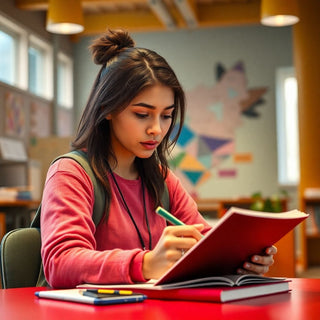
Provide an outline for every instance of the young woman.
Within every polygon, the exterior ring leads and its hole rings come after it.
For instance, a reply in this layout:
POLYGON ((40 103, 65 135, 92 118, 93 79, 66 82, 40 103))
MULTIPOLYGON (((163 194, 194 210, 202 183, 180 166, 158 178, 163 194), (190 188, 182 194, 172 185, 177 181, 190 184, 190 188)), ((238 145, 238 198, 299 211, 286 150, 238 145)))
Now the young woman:
MULTIPOLYGON (((73 287, 82 283, 133 283, 158 278, 182 257, 182 252, 191 248, 210 227, 198 212, 196 204, 169 168, 166 158, 167 152, 176 141, 182 127, 185 109, 185 99, 183 91, 173 71, 163 58, 151 50, 136 47, 128 33, 119 30, 107 32, 92 44, 91 49, 95 63, 102 65, 80 122, 73 144, 74 149, 86 150, 92 168, 106 190, 106 205, 105 216, 96 228, 91 218, 94 204, 93 186, 89 177, 79 164, 71 159, 60 159, 49 168, 42 201, 41 227, 42 233, 42 256, 46 278, 51 287, 73 287), (168 189, 171 213, 184 222, 186 226, 167 226, 166 221, 155 213, 155 208, 160 205, 165 183, 168 189), (175 137, 170 137, 175 126, 178 133, 175 137)), ((244 262, 243 269, 238 269, 239 273, 265 273, 273 262, 273 256, 276 252, 276 248, 270 247, 264 256, 255 255, 250 262, 244 262)))

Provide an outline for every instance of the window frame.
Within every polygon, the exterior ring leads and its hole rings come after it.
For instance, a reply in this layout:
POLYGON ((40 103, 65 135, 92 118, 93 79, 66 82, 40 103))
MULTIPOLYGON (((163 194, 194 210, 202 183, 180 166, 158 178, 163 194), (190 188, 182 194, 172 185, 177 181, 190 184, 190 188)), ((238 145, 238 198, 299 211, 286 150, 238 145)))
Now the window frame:
POLYGON ((29 72, 28 73, 28 88, 29 92, 36 95, 47 99, 52 101, 53 95, 53 51, 52 46, 45 41, 34 35, 30 33, 29 38, 27 55, 28 57, 28 71, 29 71, 29 49, 31 47, 43 53, 42 57, 43 59, 43 65, 41 65, 42 72, 44 75, 44 77, 40 79, 42 85, 41 92, 32 92, 30 89, 29 76, 29 72))
POLYGON ((278 161, 278 181, 281 186, 298 186, 300 179, 299 148, 299 132, 298 109, 298 92, 297 81, 296 84, 296 95, 293 99, 292 105, 290 106, 286 104, 285 79, 292 78, 296 79, 294 67, 280 67, 276 72, 276 104, 277 126, 277 139, 278 161), (296 172, 296 175, 290 173, 290 166, 294 163, 293 168, 296 172), (291 131, 288 125, 290 123, 291 131), (288 114, 290 114, 290 118, 288 118, 288 114), (291 107, 290 111, 287 110, 291 107))
POLYGON ((60 51, 57 55, 57 75, 56 79, 57 91, 57 105, 61 108, 67 109, 68 110, 72 110, 74 107, 73 83, 73 62, 72 58, 65 54, 60 51), (64 88, 65 96, 64 94, 65 99, 64 101, 60 101, 59 96, 60 95, 59 90, 59 83, 58 83, 60 79, 59 74, 59 65, 60 63, 66 66, 65 70, 64 68, 65 74, 65 82, 62 84, 64 88))

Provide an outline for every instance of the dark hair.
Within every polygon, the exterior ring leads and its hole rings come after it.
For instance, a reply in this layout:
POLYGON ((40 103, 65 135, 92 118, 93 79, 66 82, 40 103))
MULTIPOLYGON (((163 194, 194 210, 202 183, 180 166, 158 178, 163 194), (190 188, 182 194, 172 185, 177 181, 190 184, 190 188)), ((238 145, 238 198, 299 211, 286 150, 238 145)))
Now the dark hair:
POLYGON ((99 38, 95 40, 90 47, 95 63, 102 65, 94 84, 86 106, 82 115, 75 138, 72 144, 73 149, 87 149, 89 161, 97 177, 107 190, 106 203, 106 209, 109 209, 111 195, 109 182, 107 178, 108 172, 108 160, 112 159, 117 162, 111 146, 109 121, 105 119, 108 114, 118 113, 125 109, 133 99, 145 88, 158 84, 165 85, 173 90, 175 107, 172 117, 172 123, 166 136, 151 157, 145 159, 135 158, 137 169, 148 190, 155 201, 155 206, 159 205, 164 188, 164 180, 167 175, 168 163, 166 157, 170 149, 176 142, 182 128, 185 110, 185 96, 180 84, 174 72, 163 57, 151 50, 135 47, 134 42, 128 33, 122 30, 109 30, 99 38), (171 136, 175 125, 175 137, 171 136))

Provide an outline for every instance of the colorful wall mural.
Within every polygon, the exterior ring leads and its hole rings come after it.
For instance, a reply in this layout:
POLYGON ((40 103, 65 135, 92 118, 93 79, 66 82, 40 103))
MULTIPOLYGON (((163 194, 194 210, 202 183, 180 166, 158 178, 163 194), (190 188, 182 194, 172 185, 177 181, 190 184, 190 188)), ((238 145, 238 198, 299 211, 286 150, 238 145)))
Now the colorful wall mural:
POLYGON ((241 126, 243 117, 254 119, 260 116, 258 108, 264 101, 262 96, 267 92, 267 87, 249 88, 244 65, 242 62, 237 62, 233 67, 227 70, 220 64, 216 66, 215 71, 217 83, 212 86, 204 85, 200 85, 186 92, 187 104, 186 120, 176 146, 171 154, 170 166, 179 177, 186 188, 193 196, 197 197, 197 187, 209 179, 220 178, 235 178, 237 175, 237 163, 249 163, 253 161, 254 156, 250 153, 236 154, 235 138, 237 129, 241 126), (221 163, 232 156, 234 166, 229 168, 221 168, 221 163))

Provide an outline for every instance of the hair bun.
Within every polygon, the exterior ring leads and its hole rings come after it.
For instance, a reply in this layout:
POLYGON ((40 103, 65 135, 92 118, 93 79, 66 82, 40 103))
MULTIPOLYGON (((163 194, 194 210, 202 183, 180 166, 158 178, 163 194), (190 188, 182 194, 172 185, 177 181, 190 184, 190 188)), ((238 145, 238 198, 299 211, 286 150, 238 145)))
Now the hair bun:
POLYGON ((110 59, 122 52, 126 49, 135 46, 135 44, 129 33, 123 30, 109 30, 97 39, 93 41, 92 45, 90 47, 92 54, 94 62, 99 65, 103 65, 107 63, 110 59))

